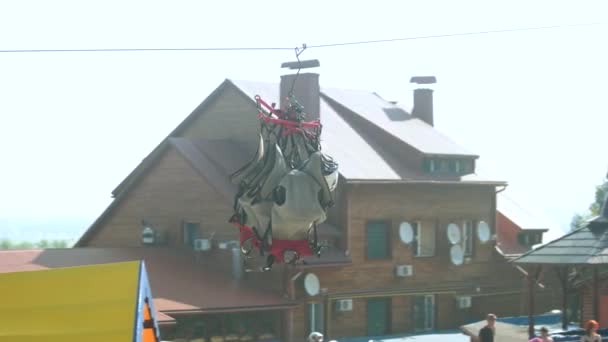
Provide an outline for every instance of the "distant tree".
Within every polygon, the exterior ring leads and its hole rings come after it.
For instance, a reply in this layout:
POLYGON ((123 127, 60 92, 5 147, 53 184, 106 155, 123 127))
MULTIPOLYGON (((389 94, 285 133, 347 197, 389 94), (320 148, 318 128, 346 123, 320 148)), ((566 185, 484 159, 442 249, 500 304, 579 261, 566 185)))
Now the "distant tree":
POLYGON ((17 249, 26 249, 41 248, 45 249, 52 248, 68 248, 68 240, 48 240, 44 239, 35 243, 27 241, 23 241, 17 242, 5 238, 5 239, 0 240, 0 250, 17 249))
POLYGON ((595 196, 595 200, 591 203, 589 207, 588 212, 584 213, 578 213, 573 216, 571 223, 571 230, 577 229, 583 226, 587 220, 599 214, 604 202, 606 193, 608 192, 608 179, 605 178, 604 182, 600 185, 596 186, 595 196))
POLYGON ((3 239, 1 240, 0 241, 0 249, 11 249, 12 245, 12 242, 8 239, 3 239))
POLYGON ((67 248, 68 246, 68 241, 64 240, 55 240, 50 242, 50 248, 67 248))
POLYGON ((14 248, 15 249, 31 249, 35 247, 34 243, 26 241, 22 241, 22 242, 17 243, 14 248))

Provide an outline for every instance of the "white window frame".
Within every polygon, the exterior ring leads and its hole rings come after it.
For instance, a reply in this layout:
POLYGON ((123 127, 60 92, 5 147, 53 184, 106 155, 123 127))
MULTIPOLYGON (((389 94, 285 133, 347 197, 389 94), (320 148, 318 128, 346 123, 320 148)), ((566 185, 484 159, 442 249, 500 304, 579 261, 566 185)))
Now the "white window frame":
POLYGON ((435 312, 436 310, 435 295, 431 294, 425 295, 419 295, 415 297, 424 297, 424 326, 422 329, 418 329, 415 326, 415 331, 430 331, 434 329, 435 325, 435 312), (430 307, 430 310, 426 310, 430 307))
POLYGON ((415 226, 414 228, 415 236, 416 250, 415 257, 431 257, 435 256, 436 250, 436 228, 434 224, 431 224, 429 228, 426 229, 427 233, 432 229, 433 230, 432 243, 432 248, 430 253, 424 253, 420 252, 423 250, 421 241, 422 239, 420 238, 422 235, 427 236, 422 233, 424 232, 423 225, 421 221, 414 221, 415 226))
POLYGON ((435 296, 433 295, 425 295, 425 330, 432 330, 434 329, 435 317, 435 308, 436 310, 435 301, 435 296), (427 304, 428 306, 430 302, 430 310, 427 311, 427 304))
POLYGON ((324 333, 324 306, 322 302, 309 302, 308 305, 309 332, 309 333, 316 332, 324 333), (320 327, 318 327, 316 323, 320 317, 320 327))

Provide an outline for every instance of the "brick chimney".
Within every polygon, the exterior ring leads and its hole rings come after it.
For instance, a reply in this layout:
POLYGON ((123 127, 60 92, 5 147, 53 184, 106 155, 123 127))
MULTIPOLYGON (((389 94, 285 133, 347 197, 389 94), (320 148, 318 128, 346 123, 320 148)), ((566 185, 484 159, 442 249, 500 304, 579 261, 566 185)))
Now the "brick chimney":
POLYGON ((316 120, 320 118, 319 114, 320 110, 320 97, 319 74, 313 73, 300 73, 296 79, 296 74, 290 75, 285 75, 281 76, 280 94, 281 98, 281 109, 284 109, 285 100, 289 95, 292 85, 295 79, 295 85, 293 89, 293 93, 297 102, 303 106, 304 111, 306 114, 306 121, 316 120))
MULTIPOLYGON (((433 116, 433 90, 429 88, 423 87, 419 87, 414 90, 414 107, 412 113, 413 116, 427 123, 432 126, 434 125, 433 116)), ((435 84, 437 79, 433 76, 415 76, 410 79, 410 83, 415 83, 419 85, 430 84, 435 84)))
MULTIPOLYGON (((285 98, 288 97, 293 84, 293 93, 295 98, 303 107, 304 113, 306 113, 306 121, 319 119, 320 107, 320 95, 319 74, 315 73, 303 73, 298 74, 290 74, 281 76, 280 89, 280 103, 281 109, 285 109, 285 98)), ((308 60, 310 61, 293 62, 283 63, 282 67, 287 67, 291 69, 319 67, 320 63, 316 60, 308 60)))

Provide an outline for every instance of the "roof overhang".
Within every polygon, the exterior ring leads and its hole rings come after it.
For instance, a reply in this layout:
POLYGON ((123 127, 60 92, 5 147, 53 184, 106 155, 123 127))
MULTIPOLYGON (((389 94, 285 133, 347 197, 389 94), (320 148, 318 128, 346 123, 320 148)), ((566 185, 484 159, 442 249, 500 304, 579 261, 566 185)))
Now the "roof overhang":
POLYGON ((549 231, 549 229, 545 228, 521 228, 521 231, 524 232, 536 232, 543 233, 549 231))
POLYGON ((500 181, 451 181, 429 180, 415 180, 393 179, 346 179, 347 183, 354 184, 418 184, 437 185, 441 185, 476 186, 506 186, 508 182, 500 181))
POLYGON ((473 159, 475 160, 480 158, 480 156, 475 154, 448 154, 428 153, 422 152, 420 153, 426 157, 449 158, 458 158, 473 159))
POLYGON ((200 314, 223 313, 247 312, 258 311, 262 311, 285 310, 292 309, 300 305, 294 301, 293 303, 274 305, 252 306, 233 307, 215 308, 202 308, 182 310, 163 310, 162 313, 173 317, 179 315, 200 314))

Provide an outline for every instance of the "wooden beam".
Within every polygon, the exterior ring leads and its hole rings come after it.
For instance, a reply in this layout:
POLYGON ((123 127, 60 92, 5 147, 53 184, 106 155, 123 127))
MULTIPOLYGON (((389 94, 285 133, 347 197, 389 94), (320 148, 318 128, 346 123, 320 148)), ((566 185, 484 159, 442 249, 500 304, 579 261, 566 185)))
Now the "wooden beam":
POLYGON ((599 310, 600 306, 599 289, 599 281, 598 268, 597 266, 593 266, 593 300, 594 318, 595 320, 599 320, 599 310))
POLYGON ((535 335, 534 325, 535 325, 534 319, 535 305, 535 298, 534 294, 537 282, 540 277, 543 269, 542 265, 538 265, 532 274, 528 274, 528 305, 528 320, 529 318, 528 330, 529 338, 532 339, 535 335))
POLYGON ((568 288, 569 288, 568 284, 569 266, 565 266, 556 269, 556 272, 559 279, 562 291, 562 329, 567 330, 568 321, 567 310, 568 305, 567 302, 568 288))
POLYGON ((326 295, 323 297, 324 317, 324 329, 323 333, 325 338, 325 340, 329 340, 329 336, 331 336, 331 317, 332 309, 330 305, 331 303, 330 297, 326 295))

